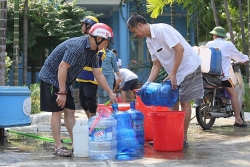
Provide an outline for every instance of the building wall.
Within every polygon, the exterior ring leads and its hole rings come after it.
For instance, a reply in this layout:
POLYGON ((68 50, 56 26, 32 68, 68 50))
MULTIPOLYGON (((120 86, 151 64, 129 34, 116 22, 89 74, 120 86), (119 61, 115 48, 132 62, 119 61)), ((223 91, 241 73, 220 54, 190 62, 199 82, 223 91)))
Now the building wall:
MULTIPOLYGON (((109 1, 103 0, 80 0, 76 3, 85 9, 86 6, 86 10, 93 9, 95 13, 99 13, 103 11, 105 13, 99 18, 99 21, 107 24, 113 29, 114 33, 114 45, 110 44, 108 49, 116 49, 118 52, 118 57, 122 60, 122 64, 126 69, 130 65, 130 61, 132 57, 138 56, 138 60, 145 60, 150 61, 150 56, 147 50, 145 39, 142 39, 138 42, 140 46, 139 47, 138 55, 131 55, 131 47, 130 49, 131 42, 134 38, 134 35, 127 29, 126 22, 131 14, 135 13, 134 8, 134 4, 132 3, 123 5, 121 8, 119 4, 121 0, 107 0, 109 1), (109 9, 105 12, 104 9, 109 9), (122 10, 122 15, 121 13, 122 10)), ((186 38, 187 36, 187 30, 186 11, 181 9, 180 7, 177 7, 176 14, 175 28, 186 38)), ((156 19, 146 18, 151 23, 164 23, 171 24, 170 8, 167 7, 164 14, 156 19)), ((19 85, 22 85, 22 63, 18 66, 20 67, 19 74, 19 85)), ((191 45, 195 44, 194 43, 194 34, 192 30, 191 33, 191 45)), ((28 72, 28 87, 31 82, 31 74, 32 73, 28 72)), ((9 84, 7 85, 12 85, 13 79, 12 70, 9 84)), ((139 74, 139 81, 141 77, 146 77, 139 74)), ((39 82, 38 76, 35 81, 39 82)), ((72 0, 68 0, 68 2, 72 2, 72 0)), ((38 70, 36 76, 38 75, 39 69, 38 70)))

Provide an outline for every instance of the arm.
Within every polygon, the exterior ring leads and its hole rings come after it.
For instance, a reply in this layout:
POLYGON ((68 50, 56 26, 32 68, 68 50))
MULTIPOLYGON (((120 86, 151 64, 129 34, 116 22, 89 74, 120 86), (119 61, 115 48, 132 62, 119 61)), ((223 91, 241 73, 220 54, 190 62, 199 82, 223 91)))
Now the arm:
POLYGON ((248 61, 249 61, 249 57, 246 55, 245 55, 237 49, 233 43, 230 43, 231 46, 226 48, 229 50, 229 51, 231 58, 237 62, 241 62, 244 63, 248 61))
MULTIPOLYGON (((59 64, 58 75, 59 89, 59 93, 66 93, 66 86, 67 71, 70 66, 71 65, 63 61, 59 64)), ((64 108, 66 100, 66 94, 65 95, 59 94, 58 95, 58 96, 56 100, 56 103, 57 101, 59 107, 64 108)))
POLYGON ((121 80, 118 78, 116 81, 116 83, 114 89, 114 93, 116 93, 120 83, 121 83, 121 80))
POLYGON ((160 70, 162 67, 161 62, 160 64, 159 60, 155 60, 154 62, 153 60, 153 64, 148 80, 146 81, 151 82, 153 82, 157 77, 160 71, 160 70))
POLYGON ((115 95, 109 87, 105 77, 104 76, 101 71, 100 68, 92 68, 92 71, 98 83, 109 95, 110 99, 113 103, 117 103, 116 95, 115 95))
POLYGON ((122 77, 121 79, 121 73, 120 75, 119 69, 117 65, 116 58, 114 55, 113 53, 112 56, 111 63, 115 72, 121 81, 122 77))
POLYGON ((183 56, 184 49, 182 45, 179 43, 173 47, 175 50, 175 59, 173 63, 174 63, 172 70, 168 76, 164 79, 164 81, 168 79, 170 80, 172 85, 172 89, 176 89, 177 87, 177 83, 176 76, 177 72, 182 60, 183 56))
POLYGON ((120 72, 118 72, 120 71, 116 72, 117 77, 118 75, 118 80, 120 80, 121 82, 122 78, 120 72))

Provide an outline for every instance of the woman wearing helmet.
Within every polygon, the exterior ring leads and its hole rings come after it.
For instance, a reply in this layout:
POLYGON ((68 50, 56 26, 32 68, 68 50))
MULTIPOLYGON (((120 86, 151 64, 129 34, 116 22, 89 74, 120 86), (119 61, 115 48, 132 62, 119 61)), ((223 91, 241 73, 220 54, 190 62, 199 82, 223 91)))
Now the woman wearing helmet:
MULTIPOLYGON (((98 83, 95 78, 93 72, 92 68, 88 66, 85 66, 79 75, 78 75, 76 80, 79 84, 79 99, 80 105, 84 110, 88 118, 92 117, 92 116, 96 115, 97 104, 96 95, 97 95, 98 83)), ((92 37, 96 40, 98 35, 100 36, 101 35, 96 32, 103 34, 113 34, 109 32, 111 32, 111 28, 104 24, 100 23, 98 23, 98 25, 94 27, 94 29, 91 28, 92 37)), ((102 50, 98 52, 99 63, 100 69, 102 66, 102 62, 105 58, 105 57, 110 55, 112 53, 111 52, 105 49, 102 50)), ((103 41, 109 37, 105 36, 104 36, 103 41)), ((110 39, 114 36, 110 35, 110 39)), ((86 31, 90 34, 90 31, 86 31)), ((95 45, 100 45, 97 41, 98 44, 95 45)), ((109 100, 109 96, 107 94, 108 98, 109 100)), ((84 30, 84 25, 83 28, 84 30)))
MULTIPOLYGON (((88 66, 84 66, 82 71, 81 71, 77 77, 76 81, 79 83, 79 106, 81 106, 85 112, 88 118, 92 117, 92 116, 96 115, 97 103, 96 97, 98 85, 97 87, 97 83, 98 84, 96 80, 92 71, 92 68, 88 66)), ((82 32, 87 35, 91 27, 95 24, 99 22, 98 19, 92 16, 87 16, 82 20, 80 21, 82 25, 82 32)), ((101 51, 103 52, 98 52, 99 61, 99 65, 101 68, 102 64, 102 61, 105 57, 105 52, 101 51)))
POLYGON ((99 21, 96 17, 92 16, 87 16, 82 20, 80 22, 82 26, 82 32, 85 34, 87 34, 89 30, 94 24, 99 23, 99 21))
POLYGON ((51 121, 51 125, 52 133, 55 143, 55 150, 54 154, 60 156, 72 156, 72 153, 65 148, 60 138, 61 120, 61 116, 64 112, 64 122, 72 141, 73 141, 73 135, 72 130, 75 123, 75 106, 73 93, 72 84, 75 80, 78 74, 82 71, 83 67, 87 66, 91 67, 94 75, 99 85, 109 93, 110 98, 112 102, 117 103, 116 95, 112 91, 109 87, 107 83, 105 78, 100 69, 98 60, 97 51, 101 50, 106 48, 109 42, 113 37, 113 32, 111 28, 105 24, 97 23, 90 28, 91 35, 86 35, 78 37, 71 38, 63 42, 56 47, 51 53, 45 61, 43 66, 38 75, 40 79, 40 107, 42 111, 52 112, 51 121))

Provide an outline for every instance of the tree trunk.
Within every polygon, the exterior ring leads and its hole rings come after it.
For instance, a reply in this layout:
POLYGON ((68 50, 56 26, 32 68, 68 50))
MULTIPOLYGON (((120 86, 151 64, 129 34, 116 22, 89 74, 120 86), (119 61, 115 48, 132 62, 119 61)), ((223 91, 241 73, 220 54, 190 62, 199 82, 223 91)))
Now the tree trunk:
MULTIPOLYGON (((189 18, 188 11, 188 5, 187 8, 187 18, 186 16, 187 24, 187 39, 186 39, 189 44, 190 44, 191 40, 190 39, 190 23, 188 22, 189 18)), ((198 45, 197 44, 197 46, 198 46, 198 45)))
POLYGON ((24 5, 24 18, 23 22, 24 20, 23 29, 23 85, 27 85, 27 57, 28 57, 27 53, 27 49, 28 35, 28 17, 27 19, 28 11, 28 0, 25 0, 24 5))
MULTIPOLYGON (((248 0, 248 56, 250 53, 250 30, 249 32, 250 28, 250 0, 248 0)), ((249 73, 250 69, 249 70, 250 64, 249 66, 250 60, 247 66, 248 66, 248 69, 245 70, 249 73)), ((250 83, 249 79, 248 81, 247 79, 247 83, 250 83)))
POLYGON ((6 45, 6 30, 7 24, 6 26, 7 16, 7 0, 1 0, 0 3, 1 6, 0 11, 0 86, 4 86, 5 84, 5 63, 6 45))
POLYGON ((229 12, 227 0, 224 0, 224 5, 227 18, 227 22, 230 34, 230 38, 232 43, 235 44, 233 30, 232 31, 232 26, 230 16, 230 12, 229 12))
POLYGON ((36 82, 36 60, 32 60, 31 69, 31 84, 37 83, 36 82))
MULTIPOLYGON (((243 53, 247 55, 248 55, 247 52, 247 47, 245 34, 244 27, 242 12, 242 5, 241 0, 238 0, 239 12, 240 16, 239 20, 240 18, 240 24, 242 37, 243 53)), ((248 63, 245 67, 246 76, 246 80, 248 83, 249 77, 249 70, 248 70, 249 68, 248 63)))
POLYGON ((216 7, 215 2, 214 0, 211 0, 212 8, 214 17, 215 25, 217 26, 221 25, 219 23, 218 15, 217 17, 217 11, 216 7))
POLYGON ((171 26, 175 28, 175 22, 176 12, 175 7, 176 9, 176 4, 174 1, 171 6, 171 26))
POLYGON ((14 13, 14 34, 13 51, 13 65, 14 63, 13 72, 13 84, 14 86, 18 86, 19 85, 18 80, 19 80, 18 75, 19 66, 18 68, 19 63, 19 0, 15 0, 14 13))

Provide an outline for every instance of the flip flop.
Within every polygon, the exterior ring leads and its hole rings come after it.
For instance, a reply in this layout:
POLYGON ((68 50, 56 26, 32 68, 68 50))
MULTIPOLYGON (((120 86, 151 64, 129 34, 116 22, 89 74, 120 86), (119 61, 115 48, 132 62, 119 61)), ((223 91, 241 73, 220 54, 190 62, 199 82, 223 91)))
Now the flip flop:
POLYGON ((248 125, 246 124, 248 123, 244 122, 241 124, 235 123, 234 126, 239 127, 246 127, 248 125))
POLYGON ((57 149, 53 154, 58 156, 65 157, 72 157, 73 154, 71 152, 70 153, 66 147, 61 147, 57 149))

